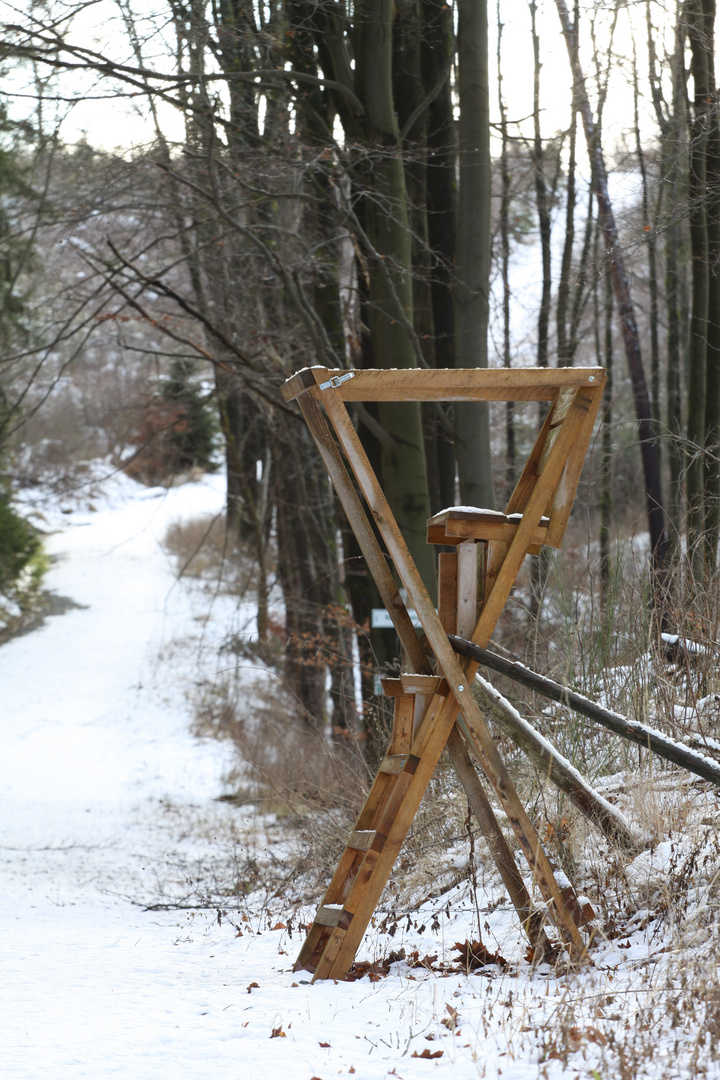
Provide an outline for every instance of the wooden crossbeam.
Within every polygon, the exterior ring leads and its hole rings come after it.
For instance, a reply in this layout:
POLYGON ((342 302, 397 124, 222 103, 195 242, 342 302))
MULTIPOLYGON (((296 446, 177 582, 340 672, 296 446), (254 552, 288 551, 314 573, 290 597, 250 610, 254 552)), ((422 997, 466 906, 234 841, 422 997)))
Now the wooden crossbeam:
POLYGON ((284 400, 289 401, 313 388, 333 389, 343 401, 478 401, 553 401, 560 390, 604 383, 605 373, 602 368, 492 369, 423 369, 355 370, 351 372, 318 367, 304 368, 288 380, 282 388, 284 400))

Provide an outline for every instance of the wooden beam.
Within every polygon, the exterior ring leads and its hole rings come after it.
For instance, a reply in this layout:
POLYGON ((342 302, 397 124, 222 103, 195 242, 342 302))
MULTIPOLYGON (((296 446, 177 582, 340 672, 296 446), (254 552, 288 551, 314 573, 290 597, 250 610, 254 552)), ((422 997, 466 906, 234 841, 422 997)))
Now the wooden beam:
POLYGON ((594 401, 591 393, 581 388, 575 394, 573 402, 524 509, 523 517, 495 579, 493 586, 486 598, 483 609, 472 637, 474 643, 486 647, 531 543, 534 532, 547 506, 549 491, 554 491, 561 477, 569 451, 582 429, 583 424, 594 401))
POLYGON ((438 556, 438 614, 442 625, 446 633, 457 633, 457 552, 441 552, 438 556))
POLYGON ((552 680, 533 671, 522 664, 511 661, 460 637, 451 635, 450 643, 456 651, 498 672, 548 698, 564 705, 594 721, 621 738, 640 746, 720 787, 720 764, 700 753, 641 723, 604 708, 586 697, 552 680))
MULTIPOLYGON (((502 541, 508 543, 514 539, 519 523, 513 521, 480 523, 452 518, 445 524, 428 524, 427 539, 428 543, 439 545, 455 546, 469 540, 502 541)), ((537 547, 546 542, 547 525, 539 524, 531 536, 531 545, 537 547)))
POLYGON ((333 370, 322 367, 313 367, 301 370, 283 385, 283 395, 286 401, 292 400, 313 385, 320 387, 331 383, 319 393, 331 390, 345 401, 466 401, 473 400, 528 401, 554 400, 561 389, 593 385, 604 377, 603 368, 574 368, 452 369, 360 369, 351 371, 333 370))
POLYGON ((514 858, 470 757, 465 743, 456 724, 447 740, 447 749, 454 767, 467 795, 468 801, 484 836, 510 898, 521 920, 522 925, 535 952, 535 957, 539 962, 552 948, 543 929, 541 913, 533 909, 532 901, 519 872, 514 858))
POLYGON ((471 540, 457 545, 457 618, 458 634, 467 637, 471 635, 477 622, 478 614, 478 544, 471 540))

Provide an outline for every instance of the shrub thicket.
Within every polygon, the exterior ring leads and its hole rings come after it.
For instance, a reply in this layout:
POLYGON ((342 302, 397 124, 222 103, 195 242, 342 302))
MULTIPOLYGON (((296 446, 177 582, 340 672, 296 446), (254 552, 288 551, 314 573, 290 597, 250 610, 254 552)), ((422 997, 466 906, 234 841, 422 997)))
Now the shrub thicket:
POLYGON ((15 582, 30 561, 40 548, 40 541, 30 525, 14 511, 5 497, 0 492, 0 590, 5 590, 15 582))

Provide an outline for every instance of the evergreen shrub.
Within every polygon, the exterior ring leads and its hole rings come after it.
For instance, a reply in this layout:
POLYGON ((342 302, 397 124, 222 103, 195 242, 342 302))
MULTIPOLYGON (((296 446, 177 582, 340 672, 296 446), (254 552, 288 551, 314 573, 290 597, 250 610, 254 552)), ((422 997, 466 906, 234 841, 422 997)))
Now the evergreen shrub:
POLYGON ((4 590, 14 583, 31 560, 40 550, 40 541, 31 526, 13 510, 6 498, 0 492, 0 590, 4 590))

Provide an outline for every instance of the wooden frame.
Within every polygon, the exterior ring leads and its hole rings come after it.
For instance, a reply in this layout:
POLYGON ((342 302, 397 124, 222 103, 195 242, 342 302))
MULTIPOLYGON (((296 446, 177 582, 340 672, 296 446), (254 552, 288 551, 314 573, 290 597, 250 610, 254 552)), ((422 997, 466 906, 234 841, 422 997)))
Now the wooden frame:
MULTIPOLYGON (((547 939, 466 750, 470 745, 505 812, 571 959, 579 961, 586 957, 585 944, 546 856, 469 688, 478 664, 458 660, 447 638, 453 618, 435 610, 346 409, 348 401, 510 400, 551 402, 547 417, 507 507, 503 532, 485 536, 457 537, 463 548, 475 538, 487 543, 484 595, 481 610, 468 622, 468 603, 463 606, 462 620, 475 644, 486 646, 527 552, 544 542, 558 546, 562 541, 605 383, 605 372, 601 368, 333 371, 318 366, 298 372, 282 387, 285 401, 298 401, 415 674, 415 684, 405 675, 393 692, 396 718, 390 746, 295 966, 311 969, 315 978, 345 977, 440 756, 446 744, 534 949, 547 949, 547 939), (420 621, 435 662, 434 672, 414 629, 396 583, 343 460, 343 453, 420 621)), ((465 552, 452 580, 469 582, 473 574, 471 552, 465 552)))

